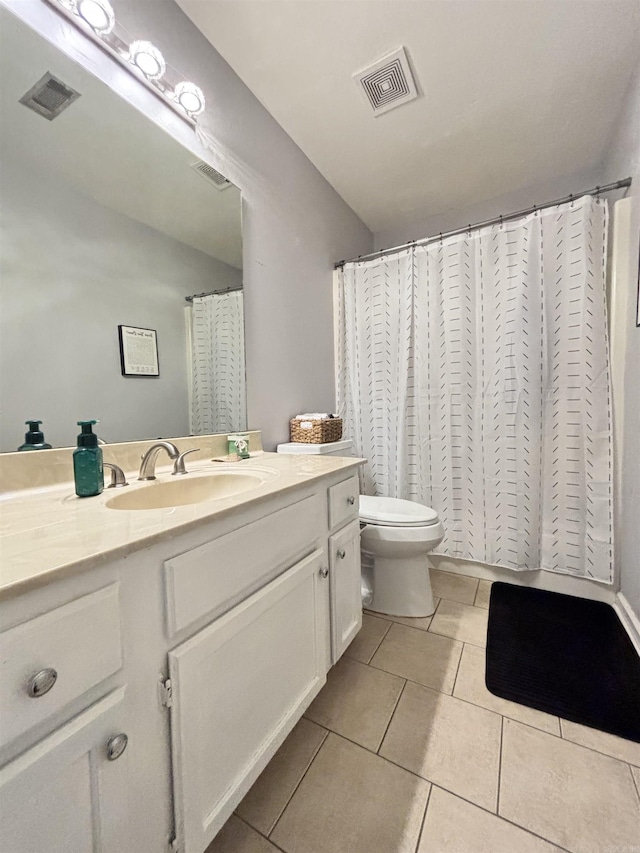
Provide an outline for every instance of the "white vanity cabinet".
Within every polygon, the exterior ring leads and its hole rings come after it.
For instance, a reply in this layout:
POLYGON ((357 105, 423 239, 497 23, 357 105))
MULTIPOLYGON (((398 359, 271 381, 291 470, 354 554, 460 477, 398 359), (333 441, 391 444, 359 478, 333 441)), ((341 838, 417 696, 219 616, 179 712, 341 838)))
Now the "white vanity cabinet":
MULTIPOLYGON (((358 505, 355 462, 345 470, 331 471, 183 527, 174 535, 32 587, 0 601, 0 852, 18 853, 203 853, 322 687, 330 665, 338 659, 361 625, 358 505)), ((294 473, 306 474, 305 462, 294 473)))
POLYGON ((128 814, 132 795, 130 757, 126 736, 122 730, 125 689, 120 687, 0 769, 0 810, 2 814, 0 849, 9 853, 122 853, 131 849, 128 814))
POLYGON ((202 853, 325 682, 327 632, 325 603, 328 587, 325 550, 317 550, 168 654, 173 697, 171 712, 172 746, 177 835, 184 845, 184 853, 202 853))
POLYGON ((328 496, 329 508, 329 521, 331 533, 328 540, 331 606, 331 632, 332 664, 337 662, 362 626, 360 531, 358 512, 359 485, 357 477, 353 476, 329 488, 328 496))
POLYGON ((329 560, 331 580, 332 650, 332 662, 336 663, 359 631, 362 625, 361 570, 360 551, 360 530, 359 521, 355 520, 338 532, 329 537, 329 560))

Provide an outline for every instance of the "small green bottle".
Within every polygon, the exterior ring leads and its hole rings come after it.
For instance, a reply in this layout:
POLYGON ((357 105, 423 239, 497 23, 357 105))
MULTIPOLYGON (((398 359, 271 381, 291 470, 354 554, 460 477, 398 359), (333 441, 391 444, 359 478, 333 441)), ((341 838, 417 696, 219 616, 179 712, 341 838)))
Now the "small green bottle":
POLYGON ((92 432, 92 426, 96 424, 96 420, 76 422, 81 426, 82 431, 77 438, 77 448, 73 454, 74 477, 76 494, 80 497, 95 496, 103 492, 104 482, 102 450, 98 445, 98 437, 92 432))
POLYGON ((29 420, 24 423, 30 428, 25 435, 25 442, 18 449, 18 451, 29 451, 47 449, 51 449, 51 445, 45 442, 43 432, 38 428, 43 421, 37 420, 29 420))

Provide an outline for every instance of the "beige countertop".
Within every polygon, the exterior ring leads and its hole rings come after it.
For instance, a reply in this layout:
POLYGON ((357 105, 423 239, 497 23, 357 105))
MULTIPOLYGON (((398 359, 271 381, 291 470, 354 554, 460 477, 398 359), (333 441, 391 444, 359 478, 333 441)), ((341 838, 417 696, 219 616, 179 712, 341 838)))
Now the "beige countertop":
POLYGON ((264 477, 262 484, 246 492, 189 505, 157 509, 119 510, 107 508, 106 503, 117 495, 137 489, 153 489, 156 484, 173 480, 170 466, 157 466, 157 480, 153 482, 137 482, 137 472, 126 472, 130 485, 122 489, 105 489, 101 495, 89 498, 76 498, 73 482, 3 494, 0 498, 0 597, 7 597, 45 583, 70 570, 84 569, 185 532, 205 523, 230 514, 237 509, 341 471, 355 471, 364 460, 329 456, 293 455, 259 452, 250 459, 234 463, 198 461, 187 466, 192 477, 225 472, 253 472, 264 477))

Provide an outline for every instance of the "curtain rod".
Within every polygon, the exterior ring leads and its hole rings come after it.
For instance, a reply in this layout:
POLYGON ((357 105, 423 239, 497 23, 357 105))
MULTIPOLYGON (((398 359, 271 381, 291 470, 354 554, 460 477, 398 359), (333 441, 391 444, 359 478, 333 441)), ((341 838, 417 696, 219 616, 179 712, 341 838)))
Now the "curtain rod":
POLYGON ((192 303, 195 298, 200 298, 212 295, 225 293, 230 292, 240 291, 244 288, 241 286, 237 287, 229 287, 207 292, 200 293, 185 297, 185 301, 192 303))
POLYGON ((333 268, 337 269, 342 268, 345 264, 377 258, 396 253, 411 247, 424 245, 453 236, 492 225, 499 224, 528 215, 532 213, 565 203, 571 202, 575 199, 587 195, 596 195, 630 187, 633 179, 629 177, 619 181, 600 186, 539 205, 534 205, 523 210, 495 217, 463 227, 434 235, 429 237, 416 240, 384 250, 380 250, 354 258, 337 262, 333 268))

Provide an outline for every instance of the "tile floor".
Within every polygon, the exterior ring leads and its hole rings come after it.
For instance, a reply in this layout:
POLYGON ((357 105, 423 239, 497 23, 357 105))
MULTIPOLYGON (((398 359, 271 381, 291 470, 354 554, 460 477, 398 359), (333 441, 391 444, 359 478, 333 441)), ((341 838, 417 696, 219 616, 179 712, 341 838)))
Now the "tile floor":
POLYGON ((484 686, 484 651, 490 582, 432 570, 432 584, 438 607, 433 617, 409 620, 365 613, 362 630, 330 674, 323 689, 206 853, 511 853, 640 853, 640 745, 494 697, 484 686))

